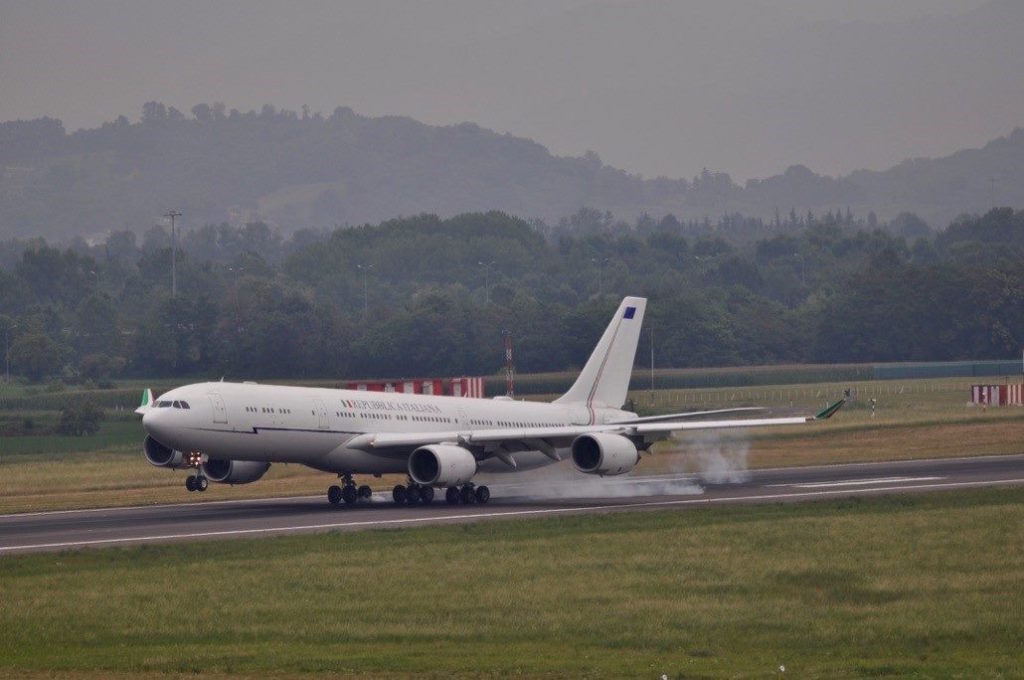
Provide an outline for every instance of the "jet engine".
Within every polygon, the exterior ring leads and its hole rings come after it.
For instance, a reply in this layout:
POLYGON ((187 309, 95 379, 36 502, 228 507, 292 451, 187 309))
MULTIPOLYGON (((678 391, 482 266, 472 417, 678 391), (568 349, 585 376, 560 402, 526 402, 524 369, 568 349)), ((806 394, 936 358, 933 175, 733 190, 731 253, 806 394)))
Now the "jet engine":
POLYGON ((143 447, 145 456, 148 462, 154 466, 175 469, 181 469, 190 467, 187 462, 185 453, 178 450, 173 450, 147 435, 144 441, 143 447))
POLYGON ((202 464, 202 474, 210 480, 218 483, 233 484, 245 484, 253 482, 259 479, 266 473, 270 466, 269 462, 244 461, 225 459, 211 459, 202 464))
POLYGON ((573 442, 571 448, 572 461, 577 470, 586 474, 611 475, 619 475, 628 472, 637 464, 639 457, 637 449, 632 441, 622 435, 603 433, 579 435, 573 442))
POLYGON ((409 474, 413 481, 422 485, 455 487, 469 482, 477 470, 477 461, 469 450, 455 445, 445 444, 433 444, 416 449, 409 458, 408 468, 409 474))

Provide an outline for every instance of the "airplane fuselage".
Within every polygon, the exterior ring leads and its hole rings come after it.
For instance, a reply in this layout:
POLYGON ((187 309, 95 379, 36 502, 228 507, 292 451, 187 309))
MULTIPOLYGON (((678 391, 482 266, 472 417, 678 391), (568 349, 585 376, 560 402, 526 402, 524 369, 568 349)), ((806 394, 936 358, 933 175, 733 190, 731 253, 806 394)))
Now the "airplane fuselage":
MULTIPOLYGON (((372 451, 347 445, 370 433, 438 432, 443 438, 457 442, 460 432, 580 426, 605 423, 635 415, 618 409, 596 409, 583 406, 520 401, 501 398, 487 399, 224 382, 190 384, 165 393, 142 417, 145 429, 164 445, 185 452, 198 452, 209 458, 304 464, 328 472, 374 474, 406 472, 409 451, 398 448, 387 451, 372 451)), ((498 472, 527 469, 554 462, 551 457, 537 451, 511 452, 516 468, 493 458, 481 461, 481 471, 498 472)))

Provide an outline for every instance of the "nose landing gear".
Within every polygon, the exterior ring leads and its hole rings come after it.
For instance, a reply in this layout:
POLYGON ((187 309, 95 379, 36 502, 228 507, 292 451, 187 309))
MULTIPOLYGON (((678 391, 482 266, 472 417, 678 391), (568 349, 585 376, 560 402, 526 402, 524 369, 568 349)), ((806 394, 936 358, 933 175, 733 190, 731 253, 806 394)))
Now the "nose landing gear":
POLYGON ((195 475, 191 475, 187 477, 185 483, 186 489, 190 492, 196 491, 201 492, 205 491, 208 487, 208 479, 200 474, 195 475))
POLYGON ((191 492, 195 491, 202 492, 208 488, 209 481, 202 473, 201 464, 202 466, 202 454, 196 451, 193 451, 188 454, 187 462, 190 467, 195 468, 196 472, 194 475, 190 475, 185 479, 185 484, 187 491, 191 492))

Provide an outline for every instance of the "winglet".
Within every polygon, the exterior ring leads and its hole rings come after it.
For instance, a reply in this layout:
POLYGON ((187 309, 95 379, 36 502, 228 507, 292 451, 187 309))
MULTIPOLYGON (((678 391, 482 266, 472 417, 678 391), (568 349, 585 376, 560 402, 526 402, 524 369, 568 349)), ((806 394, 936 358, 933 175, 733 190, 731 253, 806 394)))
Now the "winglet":
POLYGON ((140 405, 134 412, 138 414, 143 414, 151 408, 153 401, 152 389, 146 388, 143 393, 140 405))
POLYGON ((815 420, 823 420, 832 417, 847 401, 846 397, 843 397, 842 399, 828 406, 814 417, 815 420))

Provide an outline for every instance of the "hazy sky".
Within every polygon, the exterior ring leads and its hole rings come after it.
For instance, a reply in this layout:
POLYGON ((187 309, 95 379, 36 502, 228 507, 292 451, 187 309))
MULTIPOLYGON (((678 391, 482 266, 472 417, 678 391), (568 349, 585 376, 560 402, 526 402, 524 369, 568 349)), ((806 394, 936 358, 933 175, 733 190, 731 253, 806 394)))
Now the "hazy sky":
POLYGON ((406 115, 434 125, 472 121, 489 128, 535 139, 556 154, 579 155, 592 148, 609 164, 649 176, 689 177, 707 166, 741 179, 776 174, 795 162, 832 175, 863 167, 882 169, 909 156, 935 156, 983 143, 1024 124, 1024 49, 1018 48, 1024 19, 1018 0, 719 0, 634 2, 607 0, 448 0, 421 2, 88 0, 63 2, 0 0, 0 121, 48 115, 62 119, 69 130, 94 126, 123 114, 137 120, 143 101, 158 100, 187 112, 195 103, 221 101, 229 108, 256 109, 265 103, 298 111, 303 104, 326 114, 343 105, 365 115, 406 115))

